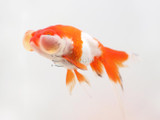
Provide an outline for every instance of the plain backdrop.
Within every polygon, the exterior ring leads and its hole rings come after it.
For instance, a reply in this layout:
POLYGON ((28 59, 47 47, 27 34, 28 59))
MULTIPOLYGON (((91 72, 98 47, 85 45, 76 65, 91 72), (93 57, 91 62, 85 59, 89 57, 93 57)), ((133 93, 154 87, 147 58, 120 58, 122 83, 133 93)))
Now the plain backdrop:
POLYGON ((0 120, 123 120, 123 112, 124 110, 126 120, 160 120, 160 0, 43 0, 1 0, 0 3, 0 120), (70 95, 65 85, 66 69, 52 66, 52 62, 47 59, 40 56, 34 52, 29 52, 24 49, 22 43, 24 33, 28 30, 38 30, 56 24, 72 25, 86 32, 95 37, 104 45, 114 49, 127 51, 129 52, 139 54, 140 61, 136 62, 132 62, 125 68, 120 69, 120 72, 123 78, 124 89, 123 94, 120 88, 117 89, 120 94, 123 108, 120 107, 120 103, 112 83, 109 80, 106 74, 101 78, 97 77, 90 69, 84 72, 80 71, 87 77, 91 84, 91 87, 84 87, 77 83, 72 95, 70 95))

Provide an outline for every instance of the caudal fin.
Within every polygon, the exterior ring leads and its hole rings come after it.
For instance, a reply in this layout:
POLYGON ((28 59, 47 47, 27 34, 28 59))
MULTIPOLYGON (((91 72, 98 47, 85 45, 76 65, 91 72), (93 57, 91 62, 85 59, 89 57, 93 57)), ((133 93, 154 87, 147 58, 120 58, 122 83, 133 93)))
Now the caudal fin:
POLYGON ((122 86, 121 79, 121 77, 119 73, 119 67, 123 67, 124 66, 123 63, 125 61, 128 59, 128 54, 126 52, 114 50, 106 47, 103 47, 102 50, 102 55, 99 59, 102 63, 103 64, 106 71, 109 77, 113 82, 118 83, 116 82, 120 83, 121 87, 122 86))

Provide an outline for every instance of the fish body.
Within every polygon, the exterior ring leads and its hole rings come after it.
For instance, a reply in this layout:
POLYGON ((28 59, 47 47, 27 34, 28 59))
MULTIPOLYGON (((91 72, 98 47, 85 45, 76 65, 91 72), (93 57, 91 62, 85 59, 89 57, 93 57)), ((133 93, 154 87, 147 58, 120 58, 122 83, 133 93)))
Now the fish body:
POLYGON ((123 67, 123 62, 127 60, 128 59, 128 55, 126 52, 114 50, 104 46, 96 39, 88 34, 76 28, 71 26, 61 25, 54 25, 56 26, 51 26, 46 28, 35 31, 27 31, 24 38, 23 43, 24 47, 28 50, 31 51, 35 51, 39 53, 41 55, 53 61, 56 66, 66 67, 67 71, 66 80, 66 84, 69 88, 70 92, 71 92, 75 85, 75 79, 77 79, 81 84, 81 82, 85 82, 89 84, 88 80, 80 73, 79 74, 78 69, 85 70, 87 70, 87 66, 91 66, 92 70, 97 73, 98 76, 102 76, 103 70, 103 65, 110 79, 116 83, 120 83, 122 86, 121 79, 119 72, 119 67, 123 67))

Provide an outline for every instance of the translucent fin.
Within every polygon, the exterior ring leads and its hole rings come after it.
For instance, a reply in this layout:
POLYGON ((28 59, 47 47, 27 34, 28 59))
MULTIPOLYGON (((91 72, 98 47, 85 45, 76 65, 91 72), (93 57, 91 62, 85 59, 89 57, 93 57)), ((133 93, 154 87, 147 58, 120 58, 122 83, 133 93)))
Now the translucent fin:
POLYGON ((79 82, 82 83, 84 82, 88 84, 89 86, 90 84, 86 78, 80 73, 76 70, 74 70, 75 73, 79 82))
POLYGON ((112 83, 113 88, 117 99, 118 100, 118 104, 120 109, 123 120, 126 120, 125 111, 124 106, 124 102, 122 98, 123 96, 123 92, 121 97, 120 91, 121 93, 122 91, 117 90, 119 89, 117 85, 118 84, 114 84, 112 83))
POLYGON ((66 85, 69 89, 70 95, 72 92, 73 88, 74 88, 76 83, 75 79, 75 75, 74 75, 73 71, 68 69, 67 72, 66 81, 66 85))

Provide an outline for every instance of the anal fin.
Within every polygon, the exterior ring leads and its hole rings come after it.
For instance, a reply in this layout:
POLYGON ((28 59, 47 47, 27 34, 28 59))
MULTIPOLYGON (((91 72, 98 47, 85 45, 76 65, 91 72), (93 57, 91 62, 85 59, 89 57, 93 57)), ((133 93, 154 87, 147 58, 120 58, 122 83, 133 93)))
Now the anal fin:
POLYGON ((83 83, 84 82, 88 84, 89 86, 90 84, 86 78, 80 73, 76 70, 74 70, 75 73, 77 77, 77 81, 78 79, 79 83, 83 83))

